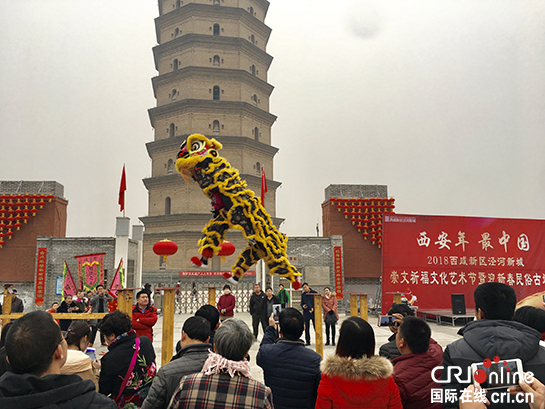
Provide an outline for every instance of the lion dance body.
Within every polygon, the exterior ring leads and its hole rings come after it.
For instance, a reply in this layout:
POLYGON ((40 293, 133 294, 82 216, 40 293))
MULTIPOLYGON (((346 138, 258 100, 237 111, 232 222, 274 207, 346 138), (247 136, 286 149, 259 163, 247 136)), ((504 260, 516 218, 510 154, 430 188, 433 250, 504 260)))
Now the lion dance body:
POLYGON ((212 202, 214 216, 203 230, 204 237, 198 242, 200 252, 205 260, 220 254, 227 230, 234 228, 240 229, 248 241, 248 245, 240 254, 235 264, 231 269, 232 274, 224 277, 230 281, 238 282, 250 267, 262 258, 265 262, 271 275, 276 274, 289 280, 295 289, 300 288, 300 273, 289 262, 286 256, 287 244, 287 237, 274 226, 269 215, 254 194, 240 178, 239 172, 217 153, 223 146, 214 139, 209 139, 202 135, 192 134, 182 145, 176 161, 176 169, 189 184, 193 180, 200 186, 204 193, 212 202))

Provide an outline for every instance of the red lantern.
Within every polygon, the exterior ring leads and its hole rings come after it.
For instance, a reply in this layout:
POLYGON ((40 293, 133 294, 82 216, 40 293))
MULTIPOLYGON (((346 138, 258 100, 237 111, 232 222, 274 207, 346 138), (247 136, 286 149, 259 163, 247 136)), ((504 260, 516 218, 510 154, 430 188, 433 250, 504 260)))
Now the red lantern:
POLYGON ((178 247, 176 243, 167 239, 159 241, 154 244, 153 249, 154 253, 161 256, 161 269, 165 268, 167 256, 172 255, 176 253, 178 249, 178 247))
POLYGON ((170 240, 166 239, 154 243, 153 250, 155 254, 165 257, 176 253, 178 249, 178 247, 176 243, 170 240))
POLYGON ((235 247, 233 243, 226 241, 224 241, 224 242, 220 244, 220 249, 218 253, 218 256, 224 257, 232 255, 235 251, 235 247))

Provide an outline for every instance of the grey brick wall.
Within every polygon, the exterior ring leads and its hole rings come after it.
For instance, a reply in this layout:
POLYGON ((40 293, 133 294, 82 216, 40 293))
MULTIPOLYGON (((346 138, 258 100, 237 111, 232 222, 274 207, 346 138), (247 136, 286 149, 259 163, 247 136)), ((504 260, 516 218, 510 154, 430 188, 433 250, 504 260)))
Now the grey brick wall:
MULTIPOLYGON (((310 280, 307 280, 307 275, 308 267, 329 267, 329 286, 334 292, 334 263, 333 250, 336 245, 342 247, 342 236, 333 236, 329 237, 290 237, 288 241, 288 250, 287 252, 289 257, 297 257, 297 262, 294 264, 303 275, 303 282, 308 281, 311 288, 321 294, 326 286, 313 284, 310 280)), ((294 292, 292 302, 294 307, 299 307, 300 297, 300 292, 294 292)), ((343 302, 339 299, 339 309, 342 309, 343 302)))
POLYGON ((349 199, 354 198, 365 198, 380 197, 382 198, 387 197, 387 185, 339 185, 329 185, 325 190, 325 201, 327 201, 331 198, 345 198, 349 199))
POLYGON ((0 181, 0 194, 43 194, 47 195, 51 194, 57 197, 64 198, 64 186, 58 182, 52 181, 0 181))
MULTIPOLYGON (((373 306, 375 302, 377 290, 379 289, 380 283, 380 278, 376 277, 370 277, 366 278, 344 278, 345 286, 345 293, 352 292, 362 292, 368 294, 368 302, 369 306, 373 306)), ((349 297, 345 297, 346 302, 345 305, 349 312, 349 297)))
MULTIPOLYGON (((97 253, 106 253, 104 257, 105 281, 109 286, 117 268, 115 264, 115 238, 109 237, 56 238, 39 236, 37 240, 37 248, 43 247, 47 248, 46 276, 45 285, 45 296, 44 307, 48 307, 55 301, 59 301, 61 296, 56 295, 56 283, 57 275, 62 275, 64 262, 66 261, 76 285, 79 286, 77 271, 77 262, 74 256, 97 253)), ((137 243, 131 240, 129 242, 129 260, 135 260, 137 243)), ((127 269, 128 262, 124 262, 124 267, 127 269)), ((37 309, 43 309, 38 306, 37 309)))

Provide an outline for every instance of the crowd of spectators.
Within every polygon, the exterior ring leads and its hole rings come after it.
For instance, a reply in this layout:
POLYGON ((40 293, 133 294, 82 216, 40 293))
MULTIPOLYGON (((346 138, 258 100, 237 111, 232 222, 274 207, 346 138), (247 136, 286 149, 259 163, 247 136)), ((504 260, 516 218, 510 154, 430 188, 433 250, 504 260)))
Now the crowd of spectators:
MULTIPOLYGON (((158 318, 145 290, 138 293, 132 319, 118 310, 108 314, 97 324, 109 349, 102 357, 92 357, 87 353, 93 329, 86 320, 73 320, 64 333, 49 313, 41 311, 31 312, 5 326, 0 339, 0 408, 142 408, 146 409, 217 408, 320 408, 389 408, 402 409, 457 407, 468 409, 529 407, 533 409, 545 409, 545 350, 541 344, 545 329, 545 311, 532 307, 522 307, 516 311, 516 295, 510 286, 498 283, 485 283, 477 287, 474 293, 476 319, 460 329, 461 338, 443 348, 432 338, 431 327, 423 320, 416 317, 408 306, 394 304, 388 312, 396 318, 391 337, 375 356, 376 342, 373 327, 360 317, 347 317, 341 324, 334 354, 324 358, 309 348, 301 337, 310 324, 304 313, 311 313, 314 304, 304 300, 303 314, 294 308, 283 307, 277 320, 269 305, 280 301, 269 287, 264 294, 257 285, 252 296, 261 309, 258 314, 269 313, 256 359, 257 365, 263 369, 264 383, 255 380, 251 375, 249 351, 257 336, 242 320, 231 318, 220 321, 221 312, 215 306, 205 305, 184 322, 175 356, 157 371, 151 328, 158 318), (534 375, 531 382, 523 380, 502 393, 526 396, 526 401, 497 402, 492 391, 482 390, 470 379, 449 375, 453 372, 469 372, 469 365, 499 356, 503 359, 520 359, 525 373, 534 375), (437 392, 457 399, 433 400, 437 392), (154 314, 148 324, 144 318, 154 314), (139 328, 139 323, 150 328, 139 328)), ((326 297, 324 321, 330 316, 338 319, 336 300, 331 292, 326 297)), ((312 291, 307 283, 302 293, 311 298, 312 291)), ((67 307, 73 309, 74 300, 68 300, 67 307)), ((261 317, 252 324, 263 325, 261 317)))

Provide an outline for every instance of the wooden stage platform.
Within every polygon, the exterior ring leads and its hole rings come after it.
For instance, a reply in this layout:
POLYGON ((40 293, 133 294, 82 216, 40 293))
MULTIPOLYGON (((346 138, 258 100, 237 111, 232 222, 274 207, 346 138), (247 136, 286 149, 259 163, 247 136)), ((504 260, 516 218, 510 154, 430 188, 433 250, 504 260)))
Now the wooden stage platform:
POLYGON ((462 321, 464 325, 474 319, 476 315, 472 314, 458 315, 452 314, 452 310, 448 309, 438 309, 422 310, 418 309, 416 312, 416 316, 421 317, 427 321, 431 320, 437 324, 441 325, 446 322, 450 322, 454 326, 456 325, 456 321, 462 321))

